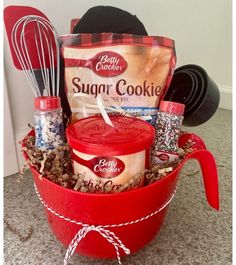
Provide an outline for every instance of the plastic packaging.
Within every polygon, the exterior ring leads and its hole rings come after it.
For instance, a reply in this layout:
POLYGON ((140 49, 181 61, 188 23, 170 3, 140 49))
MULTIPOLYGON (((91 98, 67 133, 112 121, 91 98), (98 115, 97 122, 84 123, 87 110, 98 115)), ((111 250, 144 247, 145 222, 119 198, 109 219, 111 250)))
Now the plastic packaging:
POLYGON ((114 103, 128 113, 136 117, 145 117, 148 122, 154 125, 160 100, 164 97, 169 86, 173 73, 176 61, 174 43, 174 41, 168 38, 155 36, 144 36, 128 34, 104 33, 98 33, 94 34, 74 34, 64 35, 60 37, 61 47, 61 54, 64 60, 65 66, 65 88, 72 114, 72 119, 77 120, 81 118, 90 116, 75 94, 84 93, 95 98, 100 94, 104 102, 108 102, 112 97, 112 102, 110 106, 114 106, 114 103))
POLYGON ((35 109, 34 113, 35 129, 35 145, 39 148, 45 150, 56 149, 59 145, 63 144, 65 140, 64 133, 63 121, 62 116, 61 101, 60 97, 52 96, 44 96, 35 98, 35 109))
POLYGON ((178 147, 178 140, 180 136, 181 127, 183 119, 183 115, 185 106, 186 105, 178 103, 169 101, 161 101, 157 117, 156 126, 155 124, 156 134, 154 147, 152 151, 152 164, 156 164, 174 160, 178 157, 177 153, 178 147))
POLYGON ((110 193, 133 189, 144 185, 144 170, 149 168, 150 152, 150 148, 154 141, 154 135, 155 131, 153 127, 148 123, 136 118, 121 116, 114 116, 110 117, 114 127, 107 125, 102 117, 95 116, 82 119, 69 126, 66 131, 68 142, 72 149, 72 157, 74 168, 74 174, 82 174, 82 186, 91 192, 110 193))

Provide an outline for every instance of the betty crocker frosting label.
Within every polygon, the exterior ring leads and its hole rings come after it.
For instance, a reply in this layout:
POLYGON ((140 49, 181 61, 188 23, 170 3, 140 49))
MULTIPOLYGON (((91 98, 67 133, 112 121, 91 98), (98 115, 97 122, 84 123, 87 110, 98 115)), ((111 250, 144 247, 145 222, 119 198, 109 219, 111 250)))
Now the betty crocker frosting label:
POLYGON ((111 193, 120 191, 125 190, 130 190, 134 189, 143 185, 144 181, 144 174, 143 172, 145 168, 146 158, 146 150, 141 151, 133 154, 126 155, 122 155, 118 157, 110 156, 94 156, 83 153, 73 149, 71 156, 73 161, 74 173, 80 175, 80 184, 90 191, 93 192, 111 193))
POLYGON ((97 177, 104 178, 111 178, 115 177, 119 175, 124 171, 125 167, 125 165, 123 161, 115 157, 102 156, 96 157, 95 157, 89 160, 85 160, 81 158, 73 153, 72 155, 72 159, 76 161, 78 163, 90 169, 97 177))
POLYGON ((111 193, 138 188, 144 184, 144 171, 149 167, 150 157, 150 148, 154 139, 154 128, 149 124, 141 120, 130 117, 119 115, 109 116, 114 127, 107 124, 101 116, 95 116, 82 119, 69 125, 66 131, 67 139, 71 149, 71 158, 73 162, 73 166, 75 177, 77 181, 77 187, 82 187, 89 191, 94 192, 111 193))

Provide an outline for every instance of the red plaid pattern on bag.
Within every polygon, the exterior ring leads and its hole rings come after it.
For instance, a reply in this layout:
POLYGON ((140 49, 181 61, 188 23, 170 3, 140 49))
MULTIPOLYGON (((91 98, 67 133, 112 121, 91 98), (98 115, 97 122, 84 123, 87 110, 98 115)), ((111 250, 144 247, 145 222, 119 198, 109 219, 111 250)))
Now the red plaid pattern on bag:
POLYGON ((176 53, 174 49, 175 45, 173 40, 165 37, 155 36, 146 36, 127 34, 105 33, 88 33, 84 34, 72 34, 64 35, 60 36, 60 42, 63 43, 63 46, 72 47, 76 46, 83 47, 106 46, 110 45, 127 44, 131 44, 138 45, 136 44, 146 45, 161 46, 165 47, 172 48, 174 53, 176 53))
MULTIPOLYGON (((165 37, 153 36, 144 36, 128 34, 106 33, 90 33, 86 34, 71 34, 60 36, 61 55, 64 59, 65 69, 65 88, 67 92, 69 103, 74 93, 80 92, 93 95, 95 97, 101 91, 100 87, 103 86, 102 92, 114 98, 119 101, 119 105, 126 110, 134 109, 141 113, 147 113, 152 116, 156 110, 160 101, 164 96, 170 84, 173 74, 176 61, 175 47, 173 40, 165 37), (126 94, 118 88, 119 84, 125 86, 129 89, 126 94), (102 57, 105 65, 103 69, 97 69, 101 64, 102 57), (116 60, 112 67, 112 59, 116 60), (98 89, 94 93, 92 89, 98 89), (141 68, 140 64, 143 66, 143 71, 141 68), (111 85, 106 83, 111 81, 111 85), (143 98, 144 105, 141 104, 143 98), (106 62, 104 57, 108 58, 106 62)), ((75 102, 75 107, 71 106, 73 114, 73 109, 78 108, 75 102)), ((152 119, 152 123, 156 119, 152 119)))

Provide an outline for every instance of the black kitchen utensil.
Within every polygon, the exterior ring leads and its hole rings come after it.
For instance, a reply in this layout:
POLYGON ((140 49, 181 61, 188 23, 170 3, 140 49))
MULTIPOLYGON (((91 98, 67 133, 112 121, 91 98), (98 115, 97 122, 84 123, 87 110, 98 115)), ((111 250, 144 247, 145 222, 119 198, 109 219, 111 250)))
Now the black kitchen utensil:
POLYGON ((110 6, 96 6, 89 9, 82 17, 74 28, 72 33, 98 33, 103 32, 124 33, 128 33, 138 35, 148 35, 146 30, 144 26, 140 20, 136 16, 131 14, 128 12, 118 8, 110 6))
POLYGON ((185 65, 180 67, 175 70, 172 81, 168 90, 163 100, 173 101, 185 104, 184 120, 183 124, 187 126, 197 126, 209 120, 213 116, 217 109, 219 104, 220 96, 219 89, 215 82, 211 79, 205 70, 201 67, 197 65, 189 64, 191 65, 185 65))

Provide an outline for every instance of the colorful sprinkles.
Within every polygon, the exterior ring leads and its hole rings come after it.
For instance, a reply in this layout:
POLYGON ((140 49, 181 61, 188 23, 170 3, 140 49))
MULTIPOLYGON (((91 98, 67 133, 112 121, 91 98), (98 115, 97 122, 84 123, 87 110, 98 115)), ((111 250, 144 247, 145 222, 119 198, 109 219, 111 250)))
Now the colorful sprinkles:
POLYGON ((47 150, 51 150, 56 148, 64 143, 65 140, 64 135, 64 129, 62 116, 60 111, 46 111, 44 112, 36 113, 34 116, 35 123, 36 145, 39 149, 47 150))
POLYGON ((178 149, 178 141, 180 134, 182 121, 184 116, 180 116, 171 114, 164 112, 158 112, 157 115, 157 121, 155 127, 157 134, 156 132, 155 143, 155 149, 172 153, 176 153, 178 149))

